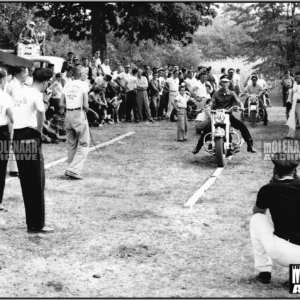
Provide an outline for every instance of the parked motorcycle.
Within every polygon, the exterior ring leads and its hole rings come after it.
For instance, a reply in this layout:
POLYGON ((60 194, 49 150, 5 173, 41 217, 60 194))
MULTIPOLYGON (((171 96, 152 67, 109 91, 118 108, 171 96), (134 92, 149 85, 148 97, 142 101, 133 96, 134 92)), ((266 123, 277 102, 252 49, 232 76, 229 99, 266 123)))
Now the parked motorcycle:
POLYGON ((224 109, 210 110, 211 116, 211 133, 206 134, 204 138, 204 148, 207 152, 216 156, 216 162, 218 167, 224 167, 226 162, 226 156, 233 154, 238 150, 241 143, 240 137, 236 131, 230 126, 229 114, 234 110, 243 110, 234 106, 229 109, 224 109))
MULTIPOLYGON (((257 95, 255 94, 250 94, 247 99, 245 103, 245 108, 243 112, 243 118, 250 122, 252 128, 256 127, 256 123, 263 121, 265 116, 265 112, 264 110, 261 106, 261 100, 263 104, 264 99, 261 97, 265 97, 267 90, 268 89, 265 89, 257 95)), ((240 95, 244 97, 245 94, 240 95)))

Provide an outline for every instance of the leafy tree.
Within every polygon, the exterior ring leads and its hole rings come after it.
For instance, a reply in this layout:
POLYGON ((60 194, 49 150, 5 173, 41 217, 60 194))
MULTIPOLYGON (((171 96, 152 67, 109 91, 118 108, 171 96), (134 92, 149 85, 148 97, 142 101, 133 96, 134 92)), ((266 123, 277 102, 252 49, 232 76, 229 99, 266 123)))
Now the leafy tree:
POLYGON ((227 57, 232 58, 240 56, 244 56, 246 51, 243 47, 240 47, 240 44, 253 40, 251 38, 245 31, 241 26, 237 26, 235 22, 229 19, 225 16, 219 16, 214 19, 211 25, 204 28, 200 27, 194 36, 194 43, 197 44, 202 53, 202 59, 210 59, 214 60, 219 59, 223 59, 227 57))
POLYGON ((239 6, 232 4, 227 5, 226 11, 230 13, 231 18, 245 29, 248 34, 253 40, 244 42, 240 46, 247 49, 248 61, 253 62, 259 58, 263 59, 262 63, 255 65, 257 69, 270 74, 275 71, 279 72, 288 68, 293 69, 300 61, 300 57, 296 50, 300 45, 300 33, 299 29, 300 21, 296 13, 298 10, 298 3, 262 3, 250 4, 239 6))
POLYGON ((30 12, 20 3, 0 3, 0 48, 12 49, 17 42, 19 35, 21 31, 25 26, 27 21, 30 16, 30 12))
POLYGON ((68 34, 71 39, 79 41, 87 38, 92 40, 92 52, 100 49, 102 60, 107 54, 107 34, 113 32, 117 38, 125 37, 129 42, 138 44, 142 41, 152 40, 154 44, 162 44, 169 43, 173 40, 180 41, 186 45, 192 42, 192 36, 199 26, 206 26, 211 23, 212 19, 216 16, 216 12, 212 3, 201 3, 197 2, 193 3, 172 3, 168 2, 164 3, 120 2, 113 3, 101 2, 82 2, 78 3, 70 2, 52 2, 50 3, 26 3, 27 7, 31 7, 35 4, 38 10, 36 15, 49 19, 49 24, 56 29, 58 33, 68 34))

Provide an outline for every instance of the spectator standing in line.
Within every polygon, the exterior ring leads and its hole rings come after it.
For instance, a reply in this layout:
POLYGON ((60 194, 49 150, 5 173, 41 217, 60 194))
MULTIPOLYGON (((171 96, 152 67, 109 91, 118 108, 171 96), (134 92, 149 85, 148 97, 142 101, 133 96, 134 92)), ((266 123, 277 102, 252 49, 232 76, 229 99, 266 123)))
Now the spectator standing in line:
POLYGON ((88 93, 89 89, 85 81, 86 79, 85 72, 81 65, 74 68, 74 80, 66 85, 63 90, 63 95, 61 99, 61 106, 66 108, 66 127, 68 147, 68 167, 65 173, 66 176, 72 179, 84 179, 81 175, 84 163, 87 157, 90 139, 88 123, 86 115, 88 108, 88 93))
POLYGON ((165 87, 169 94, 168 108, 167 109, 166 118, 169 119, 170 117, 170 115, 174 106, 174 100, 178 93, 179 83, 179 77, 178 79, 179 74, 178 70, 175 69, 173 72, 173 77, 168 78, 166 81, 165 87))
POLYGON ((9 130, 8 119, 12 125, 13 123, 13 111, 12 113, 13 105, 13 101, 10 95, 3 91, 6 85, 7 73, 5 69, 1 68, 0 73, 0 141, 2 145, 0 152, 1 157, 0 160, 0 211, 7 211, 7 209, 3 207, 2 203, 4 190, 5 186, 6 173, 8 160, 8 156, 10 151, 10 139, 12 127, 11 125, 9 130))
POLYGON ((139 123, 139 113, 137 101, 137 77, 138 69, 134 68, 132 71, 132 75, 128 78, 127 79, 124 87, 126 92, 127 97, 126 98, 126 120, 130 122, 132 117, 132 112, 133 110, 134 121, 135 123, 139 123))
POLYGON ((101 71, 104 77, 106 75, 111 75, 112 71, 111 73, 111 69, 109 65, 109 60, 107 57, 104 61, 104 62, 100 67, 101 71))
POLYGON ((186 135, 187 131, 187 113, 186 115, 188 97, 185 91, 185 87, 180 85, 179 90, 179 94, 175 97, 174 102, 174 109, 176 110, 177 116, 177 140, 178 142, 182 142, 187 141, 186 135))
POLYGON ((159 77, 159 81, 161 88, 159 95, 159 99, 158 116, 158 120, 160 120, 164 119, 164 114, 163 116, 165 106, 164 99, 164 87, 166 80, 165 72, 163 68, 162 68, 158 70, 159 74, 158 72, 159 77))
POLYGON ((31 87, 24 87, 21 92, 15 100, 13 109, 14 121, 13 152, 14 151, 19 171, 19 175, 22 191, 25 207, 27 228, 29 232, 36 232, 45 233, 52 232, 53 229, 45 226, 45 204, 44 195, 45 181, 44 162, 41 144, 41 136, 44 122, 45 110, 43 100, 43 93, 46 89, 53 74, 49 69, 39 68, 33 72, 33 83, 31 87), (27 154, 26 160, 21 156, 27 154), (26 142, 26 147, 22 146, 26 142), (30 157, 27 156, 30 152, 30 157))
POLYGON ((50 106, 54 107, 55 111, 57 112, 59 108, 61 96, 62 96, 63 87, 62 84, 62 77, 63 77, 62 73, 58 73, 55 75, 55 79, 54 81, 49 87, 52 91, 52 96, 50 100, 50 106))
POLYGON ((288 160, 286 158, 287 154, 277 153, 272 160, 274 166, 273 173, 273 177, 269 184, 264 185, 258 192, 256 203, 253 209, 253 215, 250 222, 250 235, 253 248, 255 267, 260 273, 257 277, 258 281, 269 285, 271 278, 272 260, 280 265, 288 268, 290 264, 300 264, 300 230, 299 225, 300 201, 300 180, 297 175, 297 167, 300 161, 288 160), (267 208, 270 211, 271 219, 266 214, 267 208))
POLYGON ((63 87, 68 83, 72 81, 73 80, 72 75, 73 77, 73 67, 70 65, 69 65, 66 70, 65 76, 63 76, 61 82, 63 87))
POLYGON ((152 106, 152 116, 154 120, 157 120, 159 103, 159 94, 161 90, 161 88, 160 83, 158 77, 158 72, 156 69, 153 73, 153 77, 149 80, 150 90, 150 94, 152 106))
POLYGON ((127 109, 128 91, 126 91, 125 86, 126 83, 131 77, 130 71, 131 67, 128 63, 125 67, 125 71, 119 73, 115 81, 120 87, 121 91, 122 102, 119 110, 120 118, 122 121, 124 117, 127 123, 128 122, 132 122, 131 118, 131 114, 129 115, 126 113, 127 109))
POLYGON ((286 103, 288 98, 289 91, 292 87, 293 88, 294 81, 293 77, 290 76, 290 71, 286 70, 288 71, 285 71, 285 76, 282 78, 281 83, 282 87, 283 107, 286 107, 286 103))
POLYGON ((80 63, 79 58, 75 57, 73 59, 73 68, 80 65, 80 63))
POLYGON ((236 72, 233 77, 235 87, 235 91, 238 97, 241 93, 241 78, 240 69, 238 69, 240 68, 236 69, 236 72))
POLYGON ((142 76, 143 71, 139 68, 137 75, 137 100, 140 118, 140 120, 148 119, 150 122, 154 122, 151 116, 151 112, 150 112, 148 96, 147 92, 148 84, 147 78, 144 76, 142 76))
POLYGON ((99 69, 96 64, 96 59, 94 56, 91 60, 90 67, 89 71, 90 69, 89 77, 88 77, 91 82, 91 84, 93 84, 95 80, 99 75, 99 69))
POLYGON ((202 109, 207 103, 209 99, 211 99, 210 93, 211 94, 213 90, 213 89, 210 84, 207 80, 207 76, 206 73, 201 73, 198 75, 198 79, 194 86, 192 90, 192 96, 196 99, 196 103, 197 109, 202 109))
POLYGON ((68 51, 68 58, 65 62, 64 60, 61 70, 61 73, 64 73, 67 69, 68 67, 73 65, 73 63, 74 53, 70 51, 69 53, 68 51))

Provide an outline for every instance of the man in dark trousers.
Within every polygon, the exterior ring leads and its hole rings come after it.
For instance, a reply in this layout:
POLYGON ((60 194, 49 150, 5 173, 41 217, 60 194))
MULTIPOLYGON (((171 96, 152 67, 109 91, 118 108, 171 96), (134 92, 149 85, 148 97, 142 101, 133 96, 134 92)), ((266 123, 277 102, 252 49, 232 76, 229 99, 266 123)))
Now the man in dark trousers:
MULTIPOLYGON (((213 110, 218 109, 228 109, 232 107, 237 105, 243 108, 243 104, 238 98, 235 92, 229 90, 229 85, 230 81, 227 75, 223 75, 220 80, 221 88, 215 92, 212 98, 211 105, 213 110)), ((256 153, 256 151, 253 147, 253 141, 249 131, 245 125, 231 114, 229 115, 231 126, 234 128, 240 130, 241 134, 243 138, 247 144, 247 151, 251 153, 256 153)), ((200 137, 196 147, 192 152, 193 154, 197 154, 203 146, 204 140, 205 135, 211 132, 211 124, 209 121, 206 126, 203 130, 203 132, 200 137)))
POLYGON ((289 267, 289 264, 300 264, 300 229, 299 225, 300 203, 300 180, 297 175, 297 167, 300 162, 288 159, 287 154, 275 154, 272 160, 274 166, 273 177, 270 183, 262 187, 258 193, 256 203, 253 209, 253 215, 250 222, 250 235, 254 254, 255 268, 260 272, 256 279, 265 284, 270 283, 271 278, 272 260, 285 267, 289 267), (270 212, 271 218, 266 215, 267 208, 270 212))
POLYGON ((44 162, 41 143, 41 135, 43 127, 45 110, 43 100, 43 93, 46 89, 53 74, 51 70, 43 68, 37 68, 33 74, 33 83, 31 87, 24 87, 23 92, 15 97, 13 110, 14 122, 13 149, 16 159, 25 207, 27 228, 30 233, 38 232, 43 233, 53 232, 53 229, 45 226, 45 212, 44 195, 45 181, 44 162))
POLYGON ((10 146, 10 133, 8 125, 8 119, 12 125, 13 123, 13 116, 12 111, 13 101, 11 96, 4 91, 5 86, 7 81, 7 73, 4 68, 0 68, 0 142, 2 146, 0 152, 0 211, 7 211, 2 205, 3 194, 5 185, 6 173, 8 160, 9 156, 10 146))

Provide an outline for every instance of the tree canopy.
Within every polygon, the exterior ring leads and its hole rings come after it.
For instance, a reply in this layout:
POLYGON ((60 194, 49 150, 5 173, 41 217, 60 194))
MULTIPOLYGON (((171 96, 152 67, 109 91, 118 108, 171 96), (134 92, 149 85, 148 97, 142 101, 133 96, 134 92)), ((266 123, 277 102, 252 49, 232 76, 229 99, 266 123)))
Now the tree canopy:
POLYGON ((115 36, 119 38, 124 37, 131 43, 139 44, 141 41, 152 40, 154 44, 162 44, 169 43, 174 40, 179 41, 184 45, 191 43, 193 39, 192 36, 199 27, 211 24, 212 20, 216 15, 213 3, 201 3, 197 2, 177 3, 164 2, 160 3, 142 2, 118 2, 114 3, 98 2, 50 2, 48 3, 28 3, 26 7, 35 5, 37 10, 36 15, 48 19, 51 26, 56 29, 56 33, 68 34, 71 39, 79 41, 86 38, 92 40, 92 48, 93 52, 100 49, 102 60, 107 54, 107 34, 113 32, 115 36))
POLYGON ((260 58, 264 61, 256 66, 265 73, 274 73, 274 71, 282 71, 286 69, 294 69, 300 62, 300 56, 297 51, 300 45, 300 40, 299 3, 261 3, 242 5, 228 4, 226 10, 231 18, 239 25, 243 27, 252 40, 243 42, 240 46, 247 49, 248 60, 252 62, 260 58))

